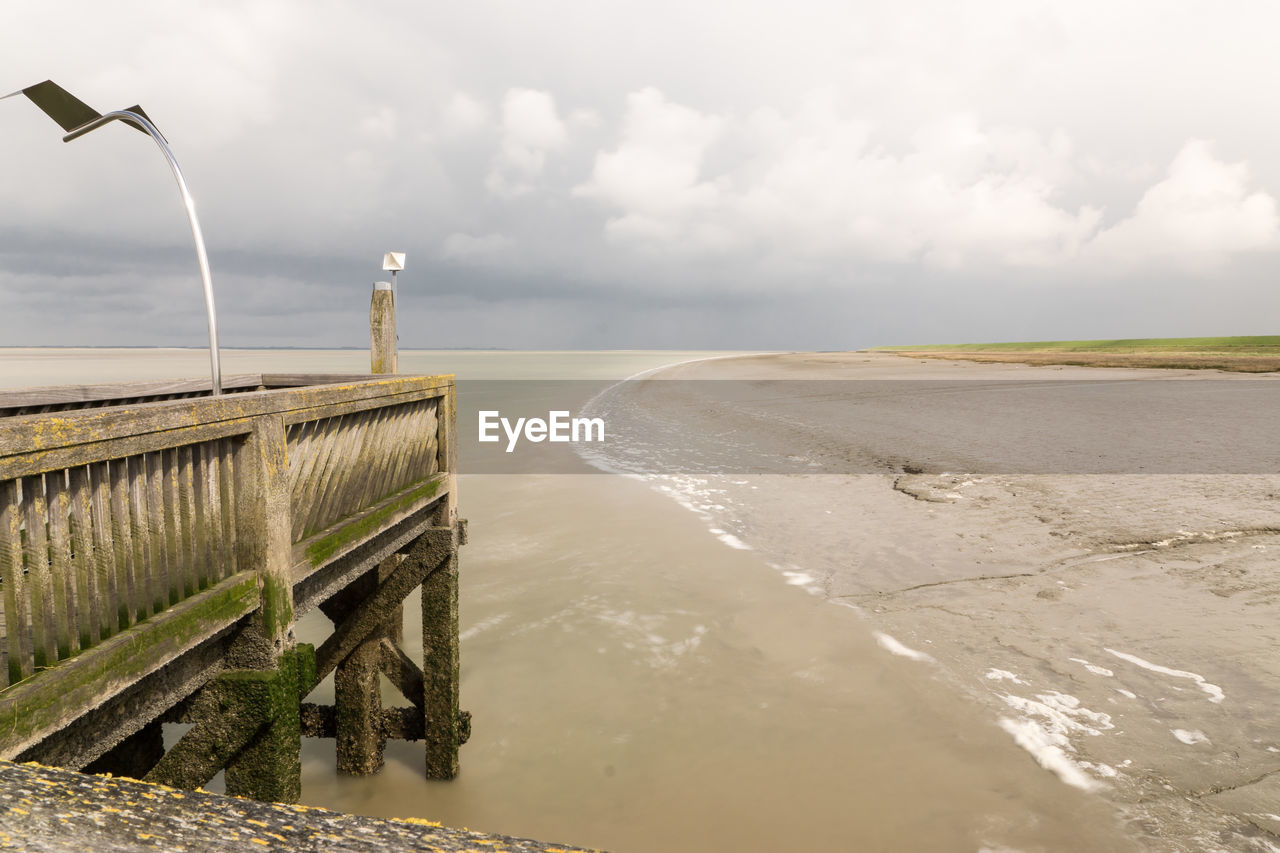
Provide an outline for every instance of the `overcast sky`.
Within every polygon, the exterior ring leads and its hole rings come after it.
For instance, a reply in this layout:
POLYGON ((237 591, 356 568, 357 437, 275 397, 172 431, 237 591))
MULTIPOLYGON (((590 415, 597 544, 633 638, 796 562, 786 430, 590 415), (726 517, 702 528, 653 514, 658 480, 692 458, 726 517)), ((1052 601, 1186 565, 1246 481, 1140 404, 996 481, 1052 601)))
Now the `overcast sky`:
MULTIPOLYGON (((265 2, 6 3, 0 10, 0 95, 51 78, 100 111, 141 103, 171 141, 196 199, 209 248, 224 346, 366 346, 368 296, 385 250, 408 253, 400 283, 402 347, 845 349, 878 344, 1067 338, 1280 333, 1280 127, 1275 96, 1280 5, 1256 2, 754 2, 265 2)), ((168 168, 147 139, 117 124, 65 145, 59 129, 23 97, 0 102, 0 345, 204 345, 204 318, 192 242, 168 168)))

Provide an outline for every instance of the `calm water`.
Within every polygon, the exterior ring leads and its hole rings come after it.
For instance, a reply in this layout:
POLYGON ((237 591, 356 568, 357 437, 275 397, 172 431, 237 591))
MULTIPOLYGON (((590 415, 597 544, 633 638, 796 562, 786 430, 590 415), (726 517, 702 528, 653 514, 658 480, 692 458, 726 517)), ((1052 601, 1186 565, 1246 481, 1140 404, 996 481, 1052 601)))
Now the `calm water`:
MULTIPOLYGON (((626 850, 1127 850, 1108 807, 1047 775, 981 712, 959 703, 925 665, 883 651, 854 612, 809 595, 755 555, 717 537, 698 516, 634 479, 613 476, 463 475, 460 485, 460 512, 471 521, 471 543, 462 552, 462 705, 473 713, 473 740, 462 748, 462 775, 449 783, 423 780, 421 751, 412 744, 389 743, 386 768, 375 778, 343 778, 333 772, 333 742, 309 739, 304 745, 304 803, 372 815, 422 817, 477 829, 626 850)), ((652 367, 713 354, 660 352, 559 353, 413 352, 401 355, 401 372, 454 373, 461 378, 621 378, 652 367)), ((0 350, 0 387, 203 375, 208 361, 201 350, 0 350)), ((355 351, 227 351, 223 372, 363 372, 368 355, 355 351)), ((320 642, 330 626, 315 613, 299 626, 299 640, 320 642)), ((418 656, 416 598, 406 608, 407 652, 418 656)), ((786 491, 787 477, 762 478, 759 488, 786 491)), ((328 682, 317 688, 313 702, 331 698, 328 682)), ((819 526, 796 535, 822 536, 819 526)), ((384 683, 388 703, 399 701, 384 683)))

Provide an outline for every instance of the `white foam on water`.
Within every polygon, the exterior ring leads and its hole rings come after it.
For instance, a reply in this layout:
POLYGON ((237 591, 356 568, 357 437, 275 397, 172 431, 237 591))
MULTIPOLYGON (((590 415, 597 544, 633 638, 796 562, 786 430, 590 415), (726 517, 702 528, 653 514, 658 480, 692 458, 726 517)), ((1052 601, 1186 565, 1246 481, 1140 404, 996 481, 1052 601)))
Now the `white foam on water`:
POLYGON ((1054 691, 1035 695, 1034 699, 1007 694, 1000 697, 1008 706, 1021 714, 1022 719, 1001 718, 999 722, 1002 728, 1013 736, 1016 743, 1028 751, 1042 767, 1054 773, 1065 783, 1086 790, 1095 790, 1099 783, 1086 773, 1086 768, 1105 778, 1114 777, 1118 772, 1108 765, 1077 762, 1069 755, 1075 751, 1070 738, 1074 735, 1099 736, 1105 730, 1115 728, 1109 715, 1082 707, 1078 697, 1054 691))
POLYGON ((1177 670, 1152 663, 1134 655, 1107 648, 1103 649, 1116 657, 1134 664, 1150 671, 1173 677, 1191 679, 1209 696, 1209 702, 1220 703, 1225 700, 1225 692, 1219 687, 1206 681, 1204 677, 1196 673, 1183 670, 1177 670))
POLYGON ((507 613, 502 613, 480 621, 473 625, 465 631, 459 634, 459 641, 464 641, 499 625, 507 620, 511 614, 507 613))
POLYGON ((1092 664, 1086 660, 1079 658, 1069 658, 1070 661, 1079 663, 1091 672, 1097 675, 1108 677, 1113 677, 1114 673, 1112 670, 1092 664))
POLYGON ((1117 692, 1126 697, 1130 699, 1136 699, 1138 695, 1126 689, 1116 688, 1117 692))
POLYGON ((710 532, 719 540, 730 547, 739 550, 753 550, 750 546, 734 535, 718 528, 710 528, 710 532))
POLYGON ((1102 763, 1082 762, 1078 765, 1085 769, 1092 771, 1102 778, 1115 778, 1119 775, 1117 770, 1109 765, 1102 763))
POLYGON ((1002 718, 998 721, 1002 729, 1009 733, 1017 744, 1030 753, 1041 766, 1058 776, 1066 784, 1088 791, 1095 790, 1099 785, 1068 757, 1065 750, 1071 749, 1069 742, 1065 737, 1050 732, 1034 721, 1002 718))
POLYGON ((1177 740, 1187 745, 1195 745, 1201 743, 1211 743, 1206 735, 1201 731, 1197 730, 1175 729, 1169 730, 1177 740))
POLYGON ((1018 676, 1011 672, 1004 670, 993 668, 985 672, 985 678, 989 680, 998 681, 1003 681, 1007 680, 1019 685, 1026 685, 1026 682, 1022 681, 1018 676))
POLYGON ((916 661, 929 662, 933 660, 928 654, 909 648, 893 637, 883 632, 876 631, 872 633, 881 647, 893 654, 908 658, 916 661))

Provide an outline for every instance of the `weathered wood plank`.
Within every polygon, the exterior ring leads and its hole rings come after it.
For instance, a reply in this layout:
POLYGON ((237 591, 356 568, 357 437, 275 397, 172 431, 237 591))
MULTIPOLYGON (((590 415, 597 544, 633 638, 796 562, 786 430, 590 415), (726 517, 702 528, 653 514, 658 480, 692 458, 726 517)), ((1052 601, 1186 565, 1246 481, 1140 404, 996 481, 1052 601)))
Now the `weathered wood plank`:
POLYGON ((235 449, 237 442, 231 439, 224 439, 216 442, 217 452, 218 484, 220 495, 220 507, 222 531, 220 542, 220 559, 217 569, 221 577, 226 577, 239 572, 237 537, 235 526, 238 498, 235 491, 235 449))
POLYGON ((182 579, 182 598, 188 597, 200 588, 196 556, 195 525, 196 512, 195 505, 195 467, 193 459, 193 447, 185 446, 177 449, 178 459, 178 520, 180 535, 180 564, 182 579))
POLYGON ((292 547, 292 575, 295 582, 303 579, 322 566, 339 558, 357 548, 383 531, 435 502, 441 501, 449 484, 448 474, 437 474, 420 481, 366 509, 360 511, 325 530, 312 535, 292 547))
MULTIPOLYGON (((262 601, 257 617, 262 636, 276 649, 283 648, 293 620, 287 451, 282 419, 277 415, 266 415, 256 420, 253 431, 237 449, 235 486, 237 533, 237 563, 240 569, 256 572, 261 590, 262 601)), ((274 662, 273 658, 254 668, 270 668, 274 662)))
POLYGON ((148 545, 151 569, 150 582, 148 586, 151 603, 151 613, 158 613, 169 605, 169 584, 170 564, 167 549, 167 521, 165 511, 165 461, 162 451, 145 455, 147 473, 146 510, 150 534, 148 545))
MULTIPOLYGON (((210 384, 209 379, 176 379, 104 384, 31 387, 0 392, 0 409, 63 405, 79 403, 130 400, 141 398, 209 392, 210 384)), ((225 391, 257 387, 263 384, 261 375, 238 375, 223 378, 222 385, 225 391)))
POLYGON ((25 529, 24 561, 27 569, 32 611, 31 615, 34 663, 37 669, 53 665, 57 659, 57 652, 53 592, 53 581, 50 567, 46 528, 47 518, 47 506, 43 491, 43 475, 21 479, 22 501, 25 529))
POLYGON ((73 655, 79 648, 79 639, 75 616, 76 611, 75 594, 72 585, 75 573, 72 562, 69 522, 70 503, 64 471, 57 471, 45 474, 46 499, 48 526, 50 570, 53 584, 54 618, 54 628, 59 659, 65 659, 73 655))
POLYGON ((75 621, 81 649, 97 644, 100 638, 96 607, 100 597, 97 587, 97 577, 91 531, 91 491, 89 467, 83 466, 70 470, 70 501, 71 543, 76 595, 75 621))
POLYGON ((397 407, 387 439, 387 443, 380 468, 380 476, 386 480, 388 494, 401 490, 407 479, 406 470, 410 447, 409 442, 417 409, 430 403, 422 402, 397 407))
MULTIPOLYGON (((74 467, 105 459, 111 459, 157 452, 188 444, 192 444, 247 432, 251 419, 242 418, 197 426, 73 445, 31 452, 19 452, 9 456, 0 456, 0 476, 15 477, 74 467)), ((7 422, 0 419, 0 427, 7 422)))
POLYGON ((97 601, 97 612, 98 636, 94 643, 116 632, 118 624, 117 610, 120 601, 115 561, 117 556, 114 540, 114 524, 111 511, 111 495, 112 483, 108 461, 89 466, 92 489, 92 523, 94 562, 94 570, 97 578, 96 587, 99 594, 97 601))
POLYGON ((457 501, 456 474, 458 461, 456 435, 456 386, 450 385, 440 403, 437 413, 437 469, 442 472, 446 472, 450 478, 446 502, 438 519, 438 524, 443 527, 452 527, 457 521, 457 501))
POLYGON ((317 455, 317 463, 309 479, 302 503, 304 509, 303 514, 302 535, 304 536, 317 529, 321 511, 321 505, 333 475, 332 465, 336 463, 343 434, 341 430, 345 418, 340 417, 326 418, 323 422, 320 445, 317 455))
POLYGON ((293 508, 292 538, 295 542, 302 537, 312 501, 315 496, 316 481, 315 472, 322 456, 327 455, 327 434, 325 429, 328 419, 294 425, 291 429, 299 429, 306 440, 300 440, 296 448, 290 450, 291 475, 294 479, 291 494, 291 504, 293 508), (291 473, 296 463, 296 476, 291 473))
POLYGON ((361 425, 359 439, 351 456, 346 461, 346 473, 343 484, 339 488, 336 512, 338 517, 344 517, 362 508, 361 496, 370 484, 371 470, 379 452, 383 426, 388 409, 378 409, 360 415, 361 425))
POLYGON ((117 626, 120 631, 134 624, 137 618, 135 586, 140 565, 136 560, 136 551, 133 539, 134 526, 132 518, 132 476, 130 463, 124 459, 110 461, 113 552, 113 562, 116 570, 117 604, 117 626))
POLYGON ((358 426, 355 415, 345 415, 330 421, 333 432, 333 447, 320 476, 316 501, 307 525, 307 530, 312 531, 326 528, 334 519, 333 510, 338 488, 344 481, 349 455, 358 436, 358 426))
POLYGON ((352 414, 373 409, 400 405, 421 400, 437 399, 444 394, 444 386, 414 392, 390 395, 379 398, 363 398, 345 402, 336 402, 314 407, 288 411, 284 413, 286 424, 290 424, 322 417, 336 417, 340 415, 352 414))
POLYGON ((0 756, 10 760, 90 708, 114 696, 140 678, 160 668, 194 646, 215 635, 253 611, 258 605, 257 581, 250 573, 242 573, 161 613, 146 622, 122 632, 54 668, 0 693, 0 731, 6 732, 0 756))
POLYGON ((152 531, 147 499, 148 486, 145 456, 134 456, 127 459, 129 473, 130 534, 134 583, 131 588, 134 619, 139 622, 150 616, 153 611, 151 590, 153 569, 151 551, 152 531))
POLYGON ((204 443, 193 449, 193 574, 198 590, 209 586, 215 558, 216 542, 214 531, 214 508, 218 504, 213 492, 214 479, 211 464, 213 445, 204 443))
POLYGON ((166 606, 173 604, 183 598, 183 569, 181 548, 180 492, 180 465, 176 448, 160 452, 162 473, 161 492, 164 530, 163 545, 166 566, 165 585, 166 606))
POLYGON ((3 587, 6 665, 3 675, 4 684, 14 683, 30 676, 33 671, 33 656, 32 639, 29 632, 30 616, 30 600, 24 573, 21 534, 22 514, 18 494, 18 482, 11 480, 0 481, 0 583, 3 587))
POLYGON ((430 396, 451 384, 452 376, 431 377, 381 377, 354 383, 240 393, 216 397, 109 407, 61 413, 55 417, 35 415, 0 418, 0 457, 212 424, 269 414, 287 414, 291 423, 330 415, 326 410, 350 407, 379 408, 403 394, 406 398, 430 396))

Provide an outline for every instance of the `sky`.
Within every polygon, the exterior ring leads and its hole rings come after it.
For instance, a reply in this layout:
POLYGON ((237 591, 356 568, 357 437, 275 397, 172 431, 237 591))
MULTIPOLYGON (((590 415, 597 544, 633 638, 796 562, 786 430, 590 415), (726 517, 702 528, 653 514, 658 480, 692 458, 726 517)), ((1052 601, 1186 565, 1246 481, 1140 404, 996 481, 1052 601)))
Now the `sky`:
MULTIPOLYGON (((138 2, 112 2, 9 3, 0 8, 0 95, 50 78, 101 112, 140 103, 168 138, 194 195, 210 254, 222 346, 367 346, 369 294, 387 250, 408 255, 398 282, 401 347, 847 349, 876 345, 1055 339, 1280 333, 1280 126, 1274 96, 1280 5, 1236 0, 849 2, 567 2, 138 2)), ((0 346, 73 345, 204 346, 206 333, 198 266, 175 186, 160 154, 146 138, 116 123, 65 145, 58 127, 23 97, 0 100, 0 346)))

